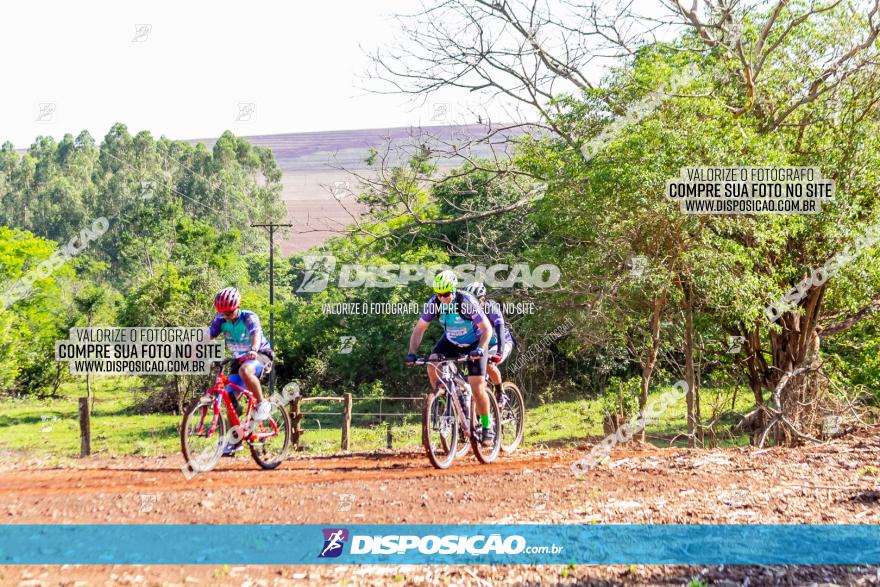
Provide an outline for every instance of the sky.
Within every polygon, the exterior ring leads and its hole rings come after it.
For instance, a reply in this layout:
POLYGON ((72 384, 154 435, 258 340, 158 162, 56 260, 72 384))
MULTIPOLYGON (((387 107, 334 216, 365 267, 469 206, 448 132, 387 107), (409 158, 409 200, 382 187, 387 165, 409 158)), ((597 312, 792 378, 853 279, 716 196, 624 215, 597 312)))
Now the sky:
MULTIPOLYGON (((390 127, 470 121, 467 107, 474 97, 450 89, 419 106, 402 97, 366 93, 363 75, 369 63, 364 51, 392 42, 398 27, 390 16, 418 8, 413 0, 343 0, 255 2, 180 0, 13 2, 0 4, 0 81, 0 142, 9 140, 18 148, 27 148, 39 134, 59 137, 85 129, 100 140, 115 122, 124 122, 132 133, 143 130, 177 139, 212 138, 228 129, 239 135, 248 135, 390 127)), ((490 114, 502 117, 500 109, 490 114)))

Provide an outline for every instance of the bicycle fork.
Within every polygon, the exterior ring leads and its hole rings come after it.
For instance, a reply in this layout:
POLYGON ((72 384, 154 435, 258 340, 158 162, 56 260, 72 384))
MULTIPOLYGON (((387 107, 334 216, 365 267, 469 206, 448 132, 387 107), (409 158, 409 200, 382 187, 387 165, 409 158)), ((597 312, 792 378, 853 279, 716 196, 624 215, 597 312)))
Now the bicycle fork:
POLYGON ((202 406, 202 412, 198 427, 196 431, 196 435, 200 435, 204 434, 206 437, 210 437, 215 433, 220 415, 219 402, 216 398, 210 405, 211 409, 211 424, 210 428, 206 433, 204 430, 205 422, 209 407, 208 403, 202 406))

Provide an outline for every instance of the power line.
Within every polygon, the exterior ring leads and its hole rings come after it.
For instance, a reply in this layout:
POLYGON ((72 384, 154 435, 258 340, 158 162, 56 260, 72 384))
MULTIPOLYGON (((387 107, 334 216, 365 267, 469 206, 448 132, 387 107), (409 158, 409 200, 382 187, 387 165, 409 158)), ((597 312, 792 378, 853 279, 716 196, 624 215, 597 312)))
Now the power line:
MULTIPOLYGON (((261 224, 251 224, 252 227, 257 227, 268 228, 269 234, 269 272, 270 294, 270 313, 269 336, 269 341, 274 351, 274 255, 274 233, 276 228, 288 227, 292 227, 292 224, 282 223, 263 223, 261 224)), ((270 375, 270 397, 274 390, 275 374, 274 369, 270 375)))
MULTIPOLYGON (((168 189, 174 193, 193 202, 206 208, 219 216, 223 215, 221 212, 175 189, 172 185, 167 185, 168 189)), ((113 158, 123 165, 124 165, 135 171, 139 171, 135 167, 109 152, 106 152, 107 155, 113 158)), ((164 183, 169 183, 171 179, 163 179, 164 183)), ((227 211, 226 217, 228 223, 229 217, 227 211)))
MULTIPOLYGON (((201 179, 210 185, 211 183, 205 176, 197 172, 191 168, 176 160, 172 160, 167 157, 167 155, 163 155, 166 160, 171 160, 175 164, 185 169, 195 176, 201 179)), ((246 206, 250 206, 251 204, 241 197, 224 190, 218 188, 218 191, 223 195, 228 197, 230 196, 246 206)))

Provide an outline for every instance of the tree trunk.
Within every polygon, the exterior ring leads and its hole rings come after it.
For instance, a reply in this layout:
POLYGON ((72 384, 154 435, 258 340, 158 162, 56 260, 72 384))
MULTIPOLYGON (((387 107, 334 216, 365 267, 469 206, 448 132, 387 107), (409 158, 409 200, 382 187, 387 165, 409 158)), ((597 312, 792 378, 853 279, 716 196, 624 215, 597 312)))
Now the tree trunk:
MULTIPOLYGON (((701 408, 700 389, 699 383, 702 377, 702 353, 701 351, 699 366, 695 368, 694 385, 694 404, 695 424, 696 432, 699 437, 700 446, 705 448, 705 431, 702 422, 701 408)), ((702 347, 702 340, 701 342, 701 349, 702 347)))
POLYGON ((685 381, 688 387, 686 396, 687 410, 687 421, 688 443, 691 448, 695 448, 695 432, 697 425, 695 407, 696 385, 694 372, 693 351, 693 342, 692 287, 689 281, 683 284, 685 323, 685 381))
MULTIPOLYGON (((782 332, 769 331, 769 337, 772 368, 763 363, 763 359, 749 362, 750 384, 757 385, 775 390, 783 377, 802 367, 815 368, 819 360, 820 338, 817 322, 820 315, 825 285, 810 289, 800 304, 803 313, 787 312, 776 321, 782 332)), ((807 370, 790 378, 778 396, 771 395, 773 402, 769 408, 778 412, 789 423, 804 433, 811 434, 809 429, 813 424, 816 402, 819 398, 819 390, 815 384, 815 379, 807 370)), ((794 445, 800 440, 787 425, 776 425, 773 432, 778 445, 794 445)), ((764 416, 753 438, 753 442, 767 431, 770 421, 764 416)), ((750 339, 758 337, 757 330, 750 339)))
MULTIPOLYGON (((643 365, 640 390, 639 403, 639 413, 643 414, 647 405, 649 387, 653 372, 656 366, 656 362, 660 344, 660 320, 666 301, 665 295, 654 299, 651 317, 649 323, 651 342, 646 358, 643 365)), ((646 433, 644 427, 639 434, 639 440, 644 442, 646 433)))
POLYGON ((153 269, 151 255, 145 243, 144 248, 146 259, 146 267, 148 272, 148 276, 153 279, 154 273, 153 269))
MULTIPOLYGON (((89 410, 90 412, 94 410, 93 400, 93 396, 91 384, 91 376, 89 371, 87 371, 86 374, 87 399, 89 406, 89 410)), ((89 313, 87 319, 87 325, 90 329, 92 325, 92 315, 93 314, 89 313)))
POLYGON ((51 397, 55 398, 57 397, 59 388, 62 380, 64 363, 59 361, 56 366, 56 370, 55 375, 53 379, 51 397))
POLYGON ((766 374, 769 368, 765 360, 761 340, 760 322, 756 322, 754 329, 744 335, 744 345, 746 352, 746 366, 749 386, 752 391, 757 411, 754 415, 754 419, 750 424, 748 429, 750 433, 750 445, 757 445, 762 431, 766 425, 767 420, 764 405, 763 391, 766 384, 766 374))
MULTIPOLYGON (((775 388, 782 376, 801 367, 814 368, 818 364, 820 340, 816 322, 821 308, 821 302, 824 292, 824 287, 812 289, 806 296, 803 306, 804 311, 803 315, 788 313, 781 318, 783 329, 782 333, 771 333, 771 347, 776 368, 770 375, 771 385, 775 388)), ((790 423, 802 432, 813 435, 812 427, 819 393, 812 375, 808 372, 802 372, 789 380, 777 399, 782 416, 790 423)), ((799 443, 799 439, 788 427, 780 426, 775 430, 777 444, 792 445, 799 443)))
POLYGON ((181 394, 179 375, 175 374, 173 378, 175 389, 175 394, 178 411, 178 413, 182 414, 184 410, 184 398, 182 392, 181 394))
POLYGON ((79 400, 79 419, 81 435, 81 457, 90 456, 91 451, 90 416, 90 406, 88 398, 81 398, 79 400))

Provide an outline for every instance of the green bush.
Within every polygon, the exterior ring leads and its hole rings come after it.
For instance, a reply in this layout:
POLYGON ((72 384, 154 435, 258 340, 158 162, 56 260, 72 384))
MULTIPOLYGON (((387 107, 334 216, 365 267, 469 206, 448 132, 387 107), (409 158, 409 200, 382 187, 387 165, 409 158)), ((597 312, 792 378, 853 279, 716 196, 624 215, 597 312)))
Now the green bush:
POLYGON ((625 419, 638 411, 638 401, 641 379, 635 377, 624 380, 619 377, 610 377, 608 386, 605 389, 602 398, 601 406, 603 415, 607 417, 616 414, 625 419))

